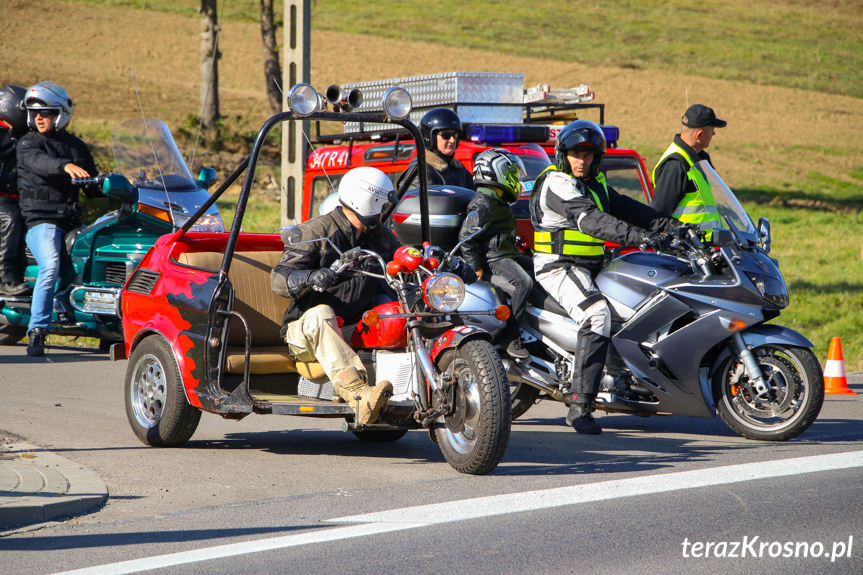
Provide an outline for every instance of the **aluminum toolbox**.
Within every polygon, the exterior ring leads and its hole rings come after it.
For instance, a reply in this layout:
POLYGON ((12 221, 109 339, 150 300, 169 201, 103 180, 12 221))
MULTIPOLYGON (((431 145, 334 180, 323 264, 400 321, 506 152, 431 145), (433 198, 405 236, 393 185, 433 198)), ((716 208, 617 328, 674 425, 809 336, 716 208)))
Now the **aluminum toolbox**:
MULTIPOLYGON (((524 73, 449 72, 444 73, 396 78, 366 82, 353 83, 342 86, 344 90, 358 89, 362 92, 363 101, 356 111, 380 111, 382 98, 387 90, 395 85, 404 88, 411 94, 414 110, 409 118, 418 126, 423 116, 430 108, 443 106, 455 109, 463 123, 501 123, 518 124, 522 123, 524 91, 523 87, 524 73)), ((357 123, 345 125, 345 132, 351 133, 366 130, 391 130, 399 127, 385 124, 370 124, 362 127, 357 123)))

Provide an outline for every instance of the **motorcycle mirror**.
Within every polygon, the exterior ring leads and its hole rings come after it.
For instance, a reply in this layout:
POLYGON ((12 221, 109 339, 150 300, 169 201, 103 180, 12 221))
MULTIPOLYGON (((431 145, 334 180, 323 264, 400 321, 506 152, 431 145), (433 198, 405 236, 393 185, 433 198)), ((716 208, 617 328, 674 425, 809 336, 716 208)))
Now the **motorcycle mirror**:
POLYGON ((762 247, 766 253, 770 253, 771 241, 771 234, 770 223, 768 219, 764 217, 760 217, 758 224, 758 230, 760 235, 762 239, 762 247))
POLYGON ((283 242, 285 246, 294 245, 302 241, 302 233, 299 227, 295 225, 291 225, 282 229, 280 235, 283 242))
POLYGON ((472 231, 479 229, 479 215, 477 211, 473 210, 468 212, 466 217, 465 222, 466 227, 472 231))
POLYGON ((116 173, 111 173, 104 177, 102 185, 102 192, 105 196, 122 200, 126 199, 133 195, 134 189, 129 181, 124 175, 116 173))
POLYGON ((218 175, 216 169, 212 167, 203 167, 200 171, 197 180, 198 185, 203 188, 207 189, 213 185, 218 179, 218 175))

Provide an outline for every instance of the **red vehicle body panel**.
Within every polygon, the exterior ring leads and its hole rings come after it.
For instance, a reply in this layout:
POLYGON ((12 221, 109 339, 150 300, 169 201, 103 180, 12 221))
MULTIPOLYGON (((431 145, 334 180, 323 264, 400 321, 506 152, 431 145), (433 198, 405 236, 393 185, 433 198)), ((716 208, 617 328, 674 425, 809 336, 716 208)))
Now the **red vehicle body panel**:
MULTIPOLYGON (((209 322, 208 310, 200 307, 211 299, 200 294, 216 289, 219 279, 219 273, 180 264, 178 258, 185 252, 224 252, 228 237, 228 233, 188 232, 182 236, 176 232, 160 237, 148 252, 128 282, 122 298, 123 333, 126 357, 142 338, 151 334, 158 334, 168 342, 173 349, 188 400, 194 406, 215 411, 214 392, 207 389, 206 364, 204 353, 206 346, 200 334, 193 328, 209 322), (158 279, 147 294, 135 289, 136 275, 148 272, 158 279)), ((282 251, 283 245, 279 234, 263 234, 241 233, 235 251, 282 251)))

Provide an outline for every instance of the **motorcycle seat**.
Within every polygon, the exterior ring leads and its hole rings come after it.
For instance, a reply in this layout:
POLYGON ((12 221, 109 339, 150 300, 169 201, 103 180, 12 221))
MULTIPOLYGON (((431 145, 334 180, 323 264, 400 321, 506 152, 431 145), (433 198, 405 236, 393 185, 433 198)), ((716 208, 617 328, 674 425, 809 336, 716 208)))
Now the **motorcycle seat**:
POLYGON ((530 303, 535 307, 542 309, 551 313, 568 317, 569 315, 567 311, 537 283, 534 283, 534 286, 529 298, 530 303))

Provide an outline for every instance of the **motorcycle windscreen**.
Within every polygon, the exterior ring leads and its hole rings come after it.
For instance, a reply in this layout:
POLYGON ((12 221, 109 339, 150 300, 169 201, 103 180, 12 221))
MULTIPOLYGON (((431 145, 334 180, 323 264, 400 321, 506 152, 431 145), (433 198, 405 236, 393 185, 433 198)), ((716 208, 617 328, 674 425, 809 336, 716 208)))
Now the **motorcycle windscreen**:
POLYGON ((136 187, 167 190, 188 189, 193 190, 198 188, 166 124, 158 119, 138 119, 124 122, 118 125, 112 130, 111 139, 116 171, 124 176, 136 187))
POLYGON ((734 194, 712 167, 707 160, 702 160, 694 165, 703 175, 709 184, 721 221, 721 227, 728 229, 727 218, 740 234, 742 239, 754 244, 759 242, 760 237, 753 222, 734 194))

